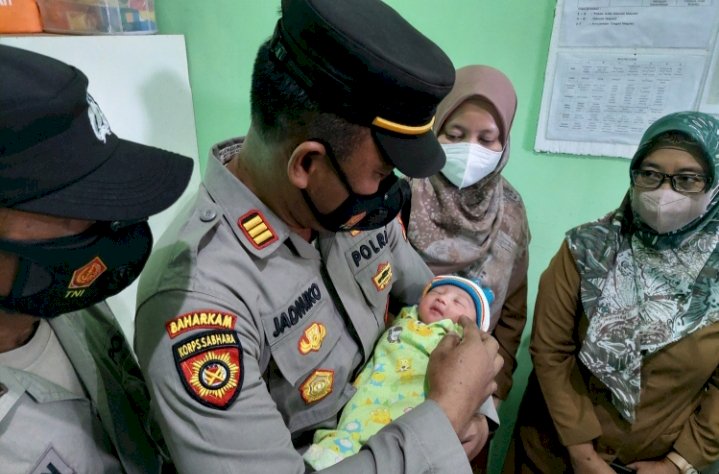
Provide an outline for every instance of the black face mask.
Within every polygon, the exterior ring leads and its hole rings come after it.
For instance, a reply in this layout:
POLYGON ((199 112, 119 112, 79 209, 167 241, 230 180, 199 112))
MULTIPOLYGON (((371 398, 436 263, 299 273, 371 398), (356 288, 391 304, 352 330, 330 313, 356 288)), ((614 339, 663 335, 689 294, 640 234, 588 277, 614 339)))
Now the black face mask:
POLYGON ((17 272, 9 296, 0 296, 0 308, 14 312, 49 318, 90 306, 120 292, 138 277, 148 258, 152 247, 152 236, 149 226, 145 221, 135 223, 112 222, 97 223, 81 234, 54 239, 34 241, 17 241, 0 239, 0 250, 18 256, 17 272))
POLYGON ((371 195, 361 195, 354 193, 345 174, 341 169, 329 145, 321 140, 313 139, 324 145, 327 155, 336 174, 349 193, 348 198, 335 210, 326 214, 320 212, 315 206, 306 190, 302 190, 303 198, 321 226, 331 232, 336 232, 358 230, 363 231, 377 229, 390 223, 397 215, 405 204, 411 197, 411 189, 407 181, 392 174, 381 181, 377 192, 371 195))

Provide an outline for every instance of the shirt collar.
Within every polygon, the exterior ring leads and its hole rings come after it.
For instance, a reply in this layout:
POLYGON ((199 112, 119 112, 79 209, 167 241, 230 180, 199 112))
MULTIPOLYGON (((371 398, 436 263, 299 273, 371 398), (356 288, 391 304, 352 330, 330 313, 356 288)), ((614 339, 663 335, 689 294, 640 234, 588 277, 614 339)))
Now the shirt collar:
POLYGON ((204 186, 211 197, 220 208, 230 224, 231 229, 249 253, 261 258, 267 257, 283 244, 290 234, 290 229, 275 213, 251 192, 247 186, 243 183, 226 168, 226 164, 241 150, 245 137, 236 137, 214 145, 210 153, 203 181, 204 186))

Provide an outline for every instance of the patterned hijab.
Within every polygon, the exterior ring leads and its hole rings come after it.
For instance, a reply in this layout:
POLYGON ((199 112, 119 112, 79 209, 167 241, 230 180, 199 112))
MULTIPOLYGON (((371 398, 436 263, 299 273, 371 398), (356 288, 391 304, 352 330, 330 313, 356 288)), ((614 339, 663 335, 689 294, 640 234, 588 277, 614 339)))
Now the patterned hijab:
MULTIPOLYGON (((641 371, 643 360, 650 355, 700 329, 719 321, 719 283, 716 279, 719 269, 719 197, 714 197, 704 215, 675 232, 660 235, 641 222, 631 209, 630 190, 620 208, 598 221, 580 226, 567 232, 567 240, 581 277, 581 300, 590 325, 578 357, 582 363, 610 389, 614 406, 626 420, 633 423, 641 389, 641 371)), ((631 169, 637 168, 648 153, 662 147, 663 133, 671 131, 680 132, 692 138, 700 147, 690 146, 685 149, 708 166, 711 194, 717 187, 717 171, 719 167, 719 121, 706 114, 695 112, 679 112, 661 118, 645 132, 631 164, 631 169)))
POLYGON ((517 193, 500 174, 509 159, 510 149, 509 135, 517 105, 516 93, 509 79, 501 72, 491 67, 476 65, 458 69, 454 88, 438 107, 434 129, 437 135, 454 111, 469 98, 481 98, 492 104, 496 110, 495 116, 504 148, 503 154, 495 170, 476 184, 460 190, 439 173, 427 179, 412 180, 412 203, 407 235, 409 240, 435 274, 457 273, 470 278, 479 278, 484 286, 491 288, 496 296, 492 313, 503 304, 512 269, 504 264, 492 264, 492 255, 499 251, 523 252, 527 247, 528 233, 526 225, 502 226, 506 219, 526 222, 526 212, 517 193), (510 228, 517 235, 508 235, 502 228, 510 228))

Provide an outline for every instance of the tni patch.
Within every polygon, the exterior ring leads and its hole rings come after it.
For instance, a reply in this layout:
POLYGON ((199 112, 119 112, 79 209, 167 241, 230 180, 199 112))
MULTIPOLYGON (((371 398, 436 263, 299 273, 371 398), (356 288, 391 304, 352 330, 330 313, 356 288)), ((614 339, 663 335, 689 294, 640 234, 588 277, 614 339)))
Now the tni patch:
POLYGON ((178 372, 185 388, 189 395, 202 404, 209 407, 219 409, 227 409, 239 395, 243 379, 242 349, 239 339, 234 331, 209 331, 180 341, 173 345, 173 354, 178 372))
POLYGON ((87 288, 91 286, 99 277, 103 273, 107 270, 107 267, 103 261, 96 255, 91 261, 74 271, 68 288, 72 289, 87 288))

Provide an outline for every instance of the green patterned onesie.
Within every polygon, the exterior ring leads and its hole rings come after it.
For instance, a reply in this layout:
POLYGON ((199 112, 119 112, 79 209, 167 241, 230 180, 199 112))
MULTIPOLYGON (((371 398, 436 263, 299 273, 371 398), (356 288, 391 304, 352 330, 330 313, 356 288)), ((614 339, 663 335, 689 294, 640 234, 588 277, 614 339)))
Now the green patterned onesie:
POLYGON ((378 342, 371 358, 353 383, 357 390, 345 407, 335 430, 320 429, 315 432, 313 443, 304 456, 306 462, 318 471, 358 452, 368 439, 386 425, 424 401, 426 397, 426 386, 425 375, 430 354, 447 332, 453 329, 458 333, 462 333, 461 327, 446 319, 429 324, 425 324, 418 320, 417 306, 410 306, 402 309, 392 326, 386 330, 378 342))

